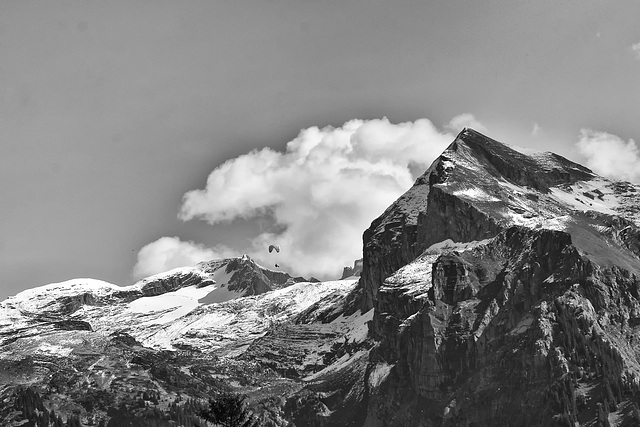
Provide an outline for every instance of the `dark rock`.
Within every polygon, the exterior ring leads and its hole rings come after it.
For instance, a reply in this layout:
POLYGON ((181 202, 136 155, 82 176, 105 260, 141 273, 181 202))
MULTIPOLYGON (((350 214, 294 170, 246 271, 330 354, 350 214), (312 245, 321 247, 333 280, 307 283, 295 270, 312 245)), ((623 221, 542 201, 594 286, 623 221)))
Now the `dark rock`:
POLYGON ((354 276, 360 276, 362 271, 363 260, 361 259, 354 261, 353 267, 346 266, 343 268, 343 272, 340 280, 341 280, 354 276))
POLYGON ((93 330, 91 326, 88 322, 77 320, 72 320, 68 319, 66 320, 58 321, 53 323, 54 328, 64 330, 82 330, 91 331, 93 330))

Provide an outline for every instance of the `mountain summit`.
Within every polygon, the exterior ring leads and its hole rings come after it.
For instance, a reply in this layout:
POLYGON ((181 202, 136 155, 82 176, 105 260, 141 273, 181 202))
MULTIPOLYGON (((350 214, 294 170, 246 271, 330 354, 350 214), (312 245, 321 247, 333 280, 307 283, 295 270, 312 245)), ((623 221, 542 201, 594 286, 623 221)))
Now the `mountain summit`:
POLYGON ((222 390, 247 394, 250 409, 264 426, 575 426, 640 425, 640 186, 606 179, 563 157, 502 144, 471 129, 464 129, 422 176, 363 232, 362 276, 333 282, 313 283, 259 267, 247 257, 209 262, 152 277, 126 288, 83 280, 28 290, 0 304, 0 374, 2 378, 0 418, 7 426, 54 411, 68 422, 121 425, 196 425, 198 403, 222 390))
POLYGON ((386 425, 586 425, 610 418, 612 425, 637 413, 636 395, 640 377, 638 338, 640 251, 640 187, 599 177, 588 169, 552 153, 540 153, 505 145, 466 128, 410 189, 372 223, 364 235, 364 266, 362 276, 362 308, 375 310, 369 333, 375 341, 372 360, 379 360, 375 367, 389 372, 379 386, 370 388, 367 419, 386 425))
POLYGON ((638 187, 626 182, 618 182, 599 177, 588 169, 553 153, 543 153, 502 144, 471 129, 465 128, 410 189, 388 208, 364 234, 364 256, 365 308, 371 307, 377 285, 392 272, 416 257, 430 245, 449 239, 458 242, 467 242, 493 237, 506 227, 516 225, 537 229, 569 230, 577 227, 586 229, 571 234, 584 245, 589 246, 588 238, 597 232, 596 241, 600 236, 595 223, 601 223, 604 228, 614 218, 619 218, 621 230, 628 225, 636 227, 640 224, 640 195, 638 187), (389 254, 379 252, 383 246, 390 250, 389 254), (594 224, 585 228, 586 222, 594 224))

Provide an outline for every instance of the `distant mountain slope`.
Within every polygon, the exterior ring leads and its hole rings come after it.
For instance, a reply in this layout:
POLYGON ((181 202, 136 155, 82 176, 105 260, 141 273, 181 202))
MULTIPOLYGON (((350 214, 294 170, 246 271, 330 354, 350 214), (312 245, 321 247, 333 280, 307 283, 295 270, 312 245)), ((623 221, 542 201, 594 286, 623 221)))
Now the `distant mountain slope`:
MULTIPOLYGON (((308 326, 293 334, 299 337, 300 344, 277 350, 297 355, 287 366, 280 368, 268 354, 260 356, 256 349, 269 348, 255 342, 267 334, 266 342, 286 328, 292 332, 297 326, 286 326, 299 316, 332 311, 355 286, 356 281, 310 282, 261 267, 247 256, 200 263, 194 267, 176 269, 144 279, 130 286, 122 287, 92 279, 78 279, 27 290, 0 303, 0 402, 0 425, 19 425, 22 419, 41 422, 31 411, 37 406, 52 410, 66 422, 77 418, 81 423, 119 425, 145 425, 151 417, 156 422, 180 421, 186 416, 196 419, 198 403, 215 391, 240 383, 295 390, 298 383, 281 375, 288 372, 297 378, 325 367, 323 354, 331 351, 332 344, 350 333, 348 320, 338 320, 326 325, 308 326), (157 400, 152 413, 144 409, 157 400), (323 344, 316 339, 323 336, 323 344)), ((288 425, 279 414, 281 408, 272 414, 263 414, 263 419, 288 425)), ((360 342, 366 338, 366 328, 357 335, 360 342)))

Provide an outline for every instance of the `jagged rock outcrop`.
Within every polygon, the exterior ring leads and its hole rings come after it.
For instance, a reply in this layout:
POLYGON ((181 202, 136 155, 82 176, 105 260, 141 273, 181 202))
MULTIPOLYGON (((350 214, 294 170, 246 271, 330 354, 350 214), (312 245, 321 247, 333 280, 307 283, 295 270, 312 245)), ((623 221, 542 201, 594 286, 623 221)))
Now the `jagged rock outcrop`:
POLYGON ((445 151, 415 183, 413 187, 392 204, 365 232, 363 238, 363 311, 372 308, 378 288, 388 276, 414 259, 432 244, 448 239, 458 242, 481 240, 495 236, 504 226, 512 222, 509 213, 524 214, 530 217, 537 216, 535 205, 538 201, 540 194, 546 194, 552 186, 571 185, 576 182, 595 178, 594 174, 587 168, 551 153, 543 153, 537 158, 526 155, 470 129, 464 129, 445 151), (503 182, 523 188, 529 188, 536 191, 527 191, 524 197, 530 203, 518 203, 503 182), (495 208, 497 203, 500 208, 509 207, 505 213, 495 208), (473 192, 481 188, 480 194, 473 192))
POLYGON ((635 397, 640 389, 640 351, 632 344, 640 338, 637 319, 640 270, 638 243, 637 187, 600 178, 587 169, 551 153, 522 153, 466 128, 414 186, 379 217, 364 234, 364 267, 361 280, 363 309, 375 309, 369 335, 377 342, 371 352, 366 384, 368 400, 365 426, 597 425, 606 419, 613 425, 633 425, 639 402, 635 397))
POLYGON ((353 267, 346 266, 343 268, 343 272, 341 278, 341 280, 347 279, 347 278, 355 276, 360 276, 362 271, 363 262, 362 258, 354 261, 353 267))

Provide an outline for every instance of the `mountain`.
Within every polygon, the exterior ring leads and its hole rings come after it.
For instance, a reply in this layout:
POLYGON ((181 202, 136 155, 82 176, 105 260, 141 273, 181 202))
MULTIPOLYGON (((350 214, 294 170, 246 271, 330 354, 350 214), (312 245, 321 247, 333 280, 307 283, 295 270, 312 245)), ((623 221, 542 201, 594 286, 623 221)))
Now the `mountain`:
POLYGON ((598 420, 608 418, 611 425, 620 425, 637 416, 640 349, 637 345, 640 259, 640 187, 599 177, 588 169, 552 153, 537 153, 502 144, 466 128, 410 189, 380 216, 364 234, 364 266, 362 276, 362 310, 375 309, 370 334, 377 344, 370 358, 379 361, 369 369, 386 374, 369 389, 367 420, 370 425, 597 425, 598 420))
POLYGON ((640 318, 640 186, 601 178, 586 168, 552 153, 541 153, 502 144, 470 129, 465 129, 420 178, 363 233, 363 274, 352 296, 362 312, 372 312, 366 353, 341 366, 339 373, 312 381, 299 396, 304 403, 295 420, 300 425, 433 426, 465 426, 640 425, 639 397, 640 349, 638 345, 640 318))
POLYGON ((640 425, 640 186, 599 177, 588 169, 552 153, 541 153, 500 143, 471 129, 464 129, 405 194, 390 206, 363 234, 363 260, 345 269, 344 280, 317 283, 262 268, 247 257, 218 260, 164 273, 124 287, 84 278, 25 291, 0 303, 0 424, 19 425, 27 418, 34 425, 161 425, 196 425, 202 401, 223 389, 247 394, 249 407, 264 426, 613 426, 640 425), (361 277, 352 276, 361 267, 361 277))
MULTIPOLYGON (((75 416, 84 425, 145 425, 150 418, 165 422, 178 419, 178 415, 193 417, 198 408, 193 399, 204 399, 223 384, 225 378, 234 383, 245 384, 261 383, 267 394, 267 382, 286 390, 295 383, 283 378, 273 363, 273 369, 243 356, 258 338, 284 328, 286 323, 312 306, 321 311, 324 299, 331 303, 344 297, 356 285, 354 280, 319 283, 261 267, 246 256, 210 261, 148 277, 125 288, 94 279, 77 279, 26 290, 0 303, 0 403, 0 425, 17 425, 40 404, 40 412, 52 411, 66 423, 75 416)), ((335 337, 343 338, 343 321, 339 320, 318 330, 329 340, 335 337)), ((311 355, 308 360, 296 361, 297 365, 283 368, 290 375, 299 376, 296 370, 315 369, 317 357, 311 355)), ((309 352, 319 353, 324 348, 314 337, 309 352)))

